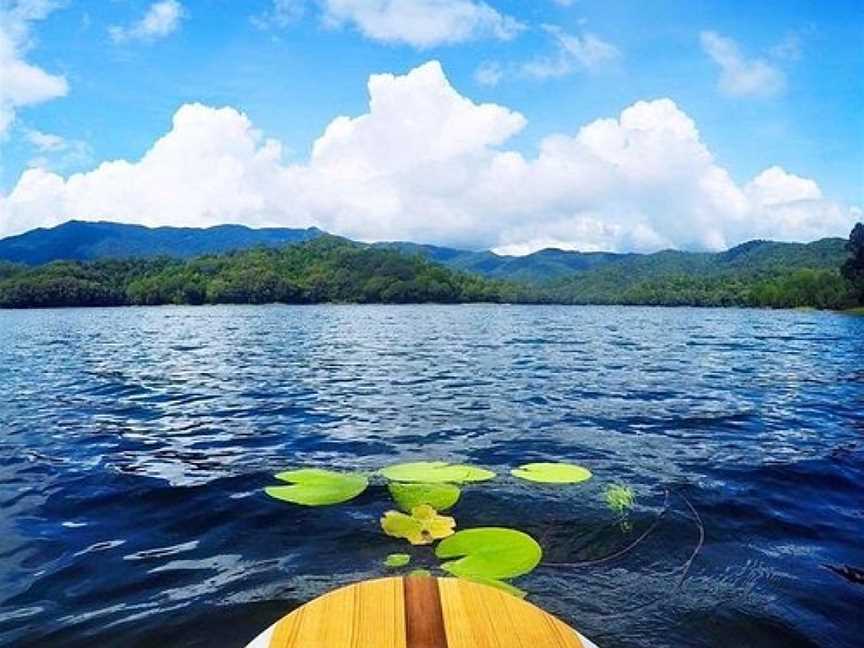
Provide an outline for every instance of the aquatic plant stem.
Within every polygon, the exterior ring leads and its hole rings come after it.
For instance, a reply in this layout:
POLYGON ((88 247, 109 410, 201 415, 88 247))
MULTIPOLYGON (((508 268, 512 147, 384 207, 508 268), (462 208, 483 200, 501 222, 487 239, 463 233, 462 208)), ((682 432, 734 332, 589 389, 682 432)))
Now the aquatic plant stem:
MULTIPOLYGON (((704 544, 705 536, 704 524, 699 514, 688 498, 679 491, 674 492, 683 500, 690 511, 698 529, 698 538, 696 546, 687 560, 684 565, 683 571, 675 587, 668 595, 671 596, 677 593, 682 587, 691 566, 704 544)), ((618 618, 630 615, 658 605, 667 597, 655 598, 645 603, 627 609, 610 612, 604 614, 604 619, 618 618)), ((674 574, 678 570, 674 570, 670 575, 674 574)), ((668 490, 667 492, 667 502, 668 500, 668 490)))
POLYGON ((656 528, 669 509, 669 492, 668 488, 665 492, 663 508, 646 530, 632 542, 623 548, 606 556, 596 559, 572 562, 543 562, 540 567, 571 568, 590 566, 600 564, 614 560, 624 555, 632 550, 650 535, 656 528))
POLYGON ((685 503, 691 512, 696 523, 698 531, 698 541, 692 553, 686 562, 683 570, 675 589, 676 592, 680 590, 696 557, 703 547, 705 539, 705 529, 704 524, 698 512, 687 497, 679 491, 675 492, 685 503))

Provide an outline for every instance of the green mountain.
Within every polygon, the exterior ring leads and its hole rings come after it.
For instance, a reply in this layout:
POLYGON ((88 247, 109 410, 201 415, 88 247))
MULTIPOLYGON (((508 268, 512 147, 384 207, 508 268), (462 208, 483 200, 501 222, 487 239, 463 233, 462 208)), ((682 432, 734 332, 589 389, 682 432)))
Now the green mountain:
MULTIPOLYGON (((828 240, 806 245, 755 242, 720 254, 665 252, 649 255, 623 255, 604 260, 591 256, 594 265, 542 284, 501 280, 463 272, 431 260, 413 248, 402 250, 356 243, 327 235, 280 248, 264 247, 185 259, 164 257, 118 260, 62 261, 36 266, 0 263, 0 308, 227 303, 318 303, 322 302, 399 303, 519 302, 523 303, 742 306, 845 308, 856 305, 854 286, 840 275, 842 240, 828 240)), ((577 253, 564 253, 568 263, 577 253)))
POLYGON ((238 225, 223 225, 204 229, 168 227, 150 228, 144 226, 104 222, 71 221, 47 230, 42 228, 0 240, 0 260, 31 265, 36 265, 59 260, 83 261, 113 258, 121 259, 163 256, 186 258, 259 246, 276 247, 310 240, 324 234, 316 228, 300 229, 276 228, 254 229, 238 225))
POLYGON ((556 300, 569 303, 720 306, 729 305, 787 307, 811 306, 825 308, 844 307, 850 303, 849 285, 838 272, 848 255, 845 240, 832 238, 805 244, 752 241, 720 253, 695 253, 675 251, 664 251, 648 255, 631 255, 585 272, 578 273, 551 283, 546 289, 556 300))
POLYGON ((38 230, 0 241, 0 306, 99 305, 185 303, 237 303, 347 301, 359 302, 490 301, 584 304, 715 305, 840 308, 855 305, 854 291, 838 271, 849 256, 844 239, 830 238, 807 244, 752 241, 720 253, 663 251, 652 254, 585 253, 551 249, 520 257, 403 242, 361 244, 325 234, 319 230, 251 229, 236 225, 206 229, 178 228, 148 228, 120 224, 72 222, 50 230, 38 230))
POLYGON ((515 292, 503 284, 474 275, 458 272, 415 256, 404 255, 395 250, 377 249, 335 237, 319 236, 312 240, 280 248, 265 247, 188 259, 160 258, 86 261, 60 261, 38 266, 10 265, 0 266, 0 308, 228 303, 244 304, 346 302, 369 303, 390 303, 506 301, 516 299, 515 292))
POLYGON ((407 254, 415 254, 456 269, 498 279, 536 283, 569 276, 575 273, 592 269, 626 258, 632 255, 601 252, 586 253, 553 249, 546 249, 524 256, 513 256, 499 255, 489 251, 474 252, 451 248, 402 242, 375 243, 376 246, 399 250, 407 254))
MULTIPOLYGON (((811 244, 780 243, 764 241, 751 241, 721 253, 704 253, 665 251, 647 255, 565 251, 557 249, 546 249, 524 256, 506 256, 487 251, 470 251, 446 247, 405 242, 375 243, 372 248, 397 251, 410 256, 416 255, 456 270, 508 281, 539 283, 570 278, 587 273, 607 280, 640 278, 647 279, 677 275, 710 276, 731 272, 769 273, 776 270, 837 268, 847 256, 842 239, 825 239, 811 244)), ((317 228, 301 229, 272 228, 256 229, 235 225, 226 225, 204 229, 163 227, 155 228, 115 223, 71 221, 51 229, 40 229, 0 240, 0 261, 36 265, 59 260, 84 261, 106 259, 126 259, 165 256, 181 259, 257 247, 280 247, 304 242, 325 235, 317 228)))
POLYGON ((668 279, 676 277, 699 278, 719 278, 739 275, 751 278, 765 277, 804 269, 836 271, 848 256, 843 238, 829 238, 806 244, 763 241, 751 241, 720 253, 692 252, 668 250, 650 254, 621 254, 597 252, 588 253, 550 249, 519 257, 497 255, 491 252, 469 252, 455 249, 409 243, 382 243, 376 245, 410 254, 415 254, 456 269, 502 280, 524 282, 560 288, 585 286, 587 290, 631 285, 635 282, 668 279))

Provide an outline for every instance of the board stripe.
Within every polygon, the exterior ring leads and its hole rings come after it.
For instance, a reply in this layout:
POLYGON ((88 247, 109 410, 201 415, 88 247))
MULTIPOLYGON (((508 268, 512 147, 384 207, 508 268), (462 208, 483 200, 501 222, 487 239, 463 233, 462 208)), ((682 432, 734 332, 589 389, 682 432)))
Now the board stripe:
POLYGON ((437 578, 425 577, 409 577, 404 578, 405 621, 406 627, 407 648, 448 648, 437 578))

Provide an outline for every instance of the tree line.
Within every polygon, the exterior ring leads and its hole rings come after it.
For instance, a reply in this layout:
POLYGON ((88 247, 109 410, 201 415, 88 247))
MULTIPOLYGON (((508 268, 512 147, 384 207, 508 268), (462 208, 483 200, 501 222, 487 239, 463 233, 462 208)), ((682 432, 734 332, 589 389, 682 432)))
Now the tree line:
POLYGON ((0 267, 0 307, 17 308, 80 306, 240 304, 346 302, 366 303, 467 302, 500 301, 510 298, 508 293, 519 288, 464 273, 459 273, 416 257, 403 255, 394 251, 373 249, 333 237, 321 237, 310 242, 278 249, 260 248, 187 260, 166 258, 75 262, 56 262, 32 268, 6 264, 0 267))
POLYGON ((455 271, 419 257, 388 249, 370 247, 329 236, 279 249, 261 248, 183 260, 167 258, 50 263, 36 268, 0 262, 0 308, 190 304, 236 304, 349 302, 354 303, 461 303, 466 302, 726 306, 844 309, 864 305, 864 225, 857 224, 846 246, 851 255, 840 269, 800 268, 780 260, 768 270, 741 268, 702 275, 666 269, 653 274, 617 264, 540 286, 484 278, 476 275, 455 271))

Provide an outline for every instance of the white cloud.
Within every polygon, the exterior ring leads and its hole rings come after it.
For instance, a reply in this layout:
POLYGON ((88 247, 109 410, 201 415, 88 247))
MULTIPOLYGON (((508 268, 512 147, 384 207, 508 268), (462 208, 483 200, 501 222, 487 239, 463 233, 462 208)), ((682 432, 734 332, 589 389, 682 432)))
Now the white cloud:
POLYGON ((616 47, 592 33, 578 34, 571 34, 554 25, 544 25, 543 29, 554 39, 557 51, 555 56, 538 58, 521 65, 521 72, 527 75, 538 78, 560 77, 570 74, 577 69, 593 70, 620 57, 621 53, 616 47))
POLYGON ((26 130, 26 136, 29 142, 40 152, 50 152, 63 150, 67 144, 65 139, 58 135, 43 132, 33 129, 26 130))
POLYGON ((315 142, 307 162, 286 165, 278 142, 265 137, 236 109, 189 104, 177 110, 169 131, 139 160, 106 162, 90 172, 64 176, 41 169, 26 170, 8 197, 0 197, 0 234, 7 235, 72 219, 105 219, 152 225, 206 226, 233 221, 255 226, 317 226, 334 233, 365 240, 402 239, 523 252, 549 245, 573 249, 652 250, 667 247, 718 249, 752 238, 803 240, 830 235, 845 235, 862 211, 825 199, 816 183, 773 166, 740 187, 705 146, 694 122, 670 99, 637 102, 614 117, 597 119, 570 133, 553 133, 541 140, 537 155, 528 156, 507 148, 507 141, 525 127, 525 117, 500 105, 474 103, 453 89, 437 62, 430 62, 404 75, 376 74, 369 79, 370 108, 363 115, 336 117, 315 142))
POLYGON ((38 154, 28 162, 28 166, 59 171, 74 168, 79 168, 92 163, 92 149, 86 142, 79 140, 70 140, 58 135, 28 128, 24 130, 24 136, 38 154))
POLYGON ((821 190, 815 181, 788 173, 779 166, 772 166, 762 172, 747 184, 745 188, 749 195, 758 203, 765 206, 771 206, 799 201, 821 200, 823 196, 821 190))
POLYGON ((283 28, 293 24, 302 18, 306 10, 306 0, 273 0, 271 9, 251 18, 252 24, 260 29, 268 29, 272 27, 276 27, 283 28))
POLYGON ((772 96, 782 91, 785 87, 785 77, 782 71, 761 59, 746 59, 741 53, 735 41, 711 31, 704 31, 699 35, 703 51, 711 57, 721 70, 718 86, 723 93, 734 96, 772 96))
POLYGON ((497 85, 502 78, 504 73, 502 67, 498 62, 488 61, 480 64, 476 69, 474 73, 474 79, 478 84, 491 87, 497 85))
POLYGON ((321 0, 325 23, 332 26, 353 25, 366 37, 377 41, 408 44, 418 48, 427 48, 439 45, 458 43, 481 38, 511 39, 525 27, 513 18, 502 14, 484 2, 477 0, 321 0))
POLYGON ((181 3, 176 0, 162 0, 152 4, 142 18, 129 26, 109 26, 109 34, 116 43, 138 40, 147 42, 166 37, 179 29, 181 22, 185 15, 185 10, 181 3))
POLYGON ((554 44, 555 52, 552 56, 541 56, 522 63, 513 63, 506 66, 494 61, 482 62, 474 72, 474 79, 480 85, 495 86, 506 76, 518 75, 541 79, 567 76, 579 70, 595 71, 621 57, 620 49, 591 33, 571 34, 554 25, 542 25, 542 30, 550 36, 554 44))
POLYGON ((50 74, 41 68, 25 61, 25 55, 33 45, 30 34, 31 23, 42 20, 58 7, 59 3, 46 0, 19 0, 0 4, 0 81, 0 138, 4 135, 14 120, 18 109, 64 96, 68 93, 68 85, 66 79, 62 76, 50 74))

